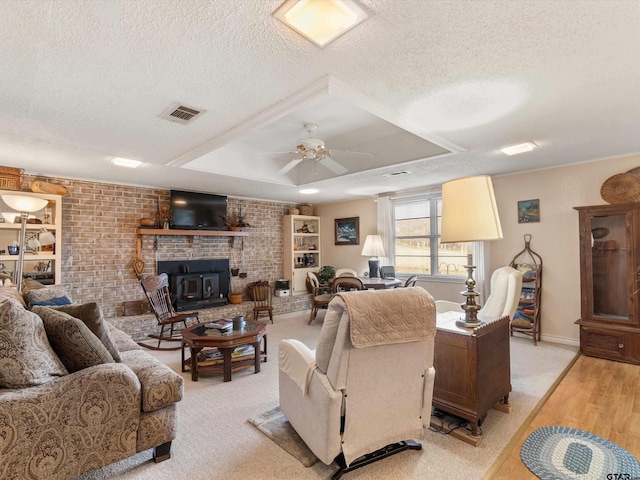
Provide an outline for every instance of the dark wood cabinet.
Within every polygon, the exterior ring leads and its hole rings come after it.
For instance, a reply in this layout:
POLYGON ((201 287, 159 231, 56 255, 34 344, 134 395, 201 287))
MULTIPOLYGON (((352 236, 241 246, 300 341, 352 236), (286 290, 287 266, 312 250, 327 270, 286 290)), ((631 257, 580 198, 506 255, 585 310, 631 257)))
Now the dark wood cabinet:
POLYGON ((580 327, 580 345, 582 353, 592 356, 631 363, 640 364, 640 203, 575 207, 579 214, 581 285, 581 318, 576 322, 580 327))
POLYGON ((479 318, 487 323, 473 329, 460 327, 455 324, 460 312, 448 312, 438 315, 434 351, 434 367, 436 371, 432 403, 434 407, 470 421, 472 435, 479 435, 479 423, 489 410, 498 405, 502 411, 509 411, 508 398, 511 389, 510 370, 509 316, 498 319, 479 318))

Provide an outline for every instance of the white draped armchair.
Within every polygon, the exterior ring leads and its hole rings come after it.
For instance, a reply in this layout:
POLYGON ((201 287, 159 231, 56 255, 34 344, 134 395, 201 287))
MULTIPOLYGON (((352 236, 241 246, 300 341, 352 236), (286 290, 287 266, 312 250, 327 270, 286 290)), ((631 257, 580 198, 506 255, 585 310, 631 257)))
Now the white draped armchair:
POLYGON ((330 302, 315 352, 297 340, 282 340, 279 349, 279 389, 281 410, 302 439, 319 459, 327 465, 336 460, 340 468, 333 478, 338 478, 345 472, 405 449, 421 449, 421 445, 410 439, 423 436, 423 429, 430 424, 432 396, 435 373, 433 359, 436 314, 434 301, 427 291, 418 287, 401 289, 338 293, 330 302))
MULTIPOLYGON (((478 316, 496 318, 507 316, 512 320, 518 306, 521 294, 522 284, 522 272, 508 266, 497 268, 492 274, 490 282, 490 294, 482 307, 478 312, 478 316)), ((450 311, 455 311, 464 312, 459 303, 443 300, 436 300, 437 313, 442 313, 450 311)))

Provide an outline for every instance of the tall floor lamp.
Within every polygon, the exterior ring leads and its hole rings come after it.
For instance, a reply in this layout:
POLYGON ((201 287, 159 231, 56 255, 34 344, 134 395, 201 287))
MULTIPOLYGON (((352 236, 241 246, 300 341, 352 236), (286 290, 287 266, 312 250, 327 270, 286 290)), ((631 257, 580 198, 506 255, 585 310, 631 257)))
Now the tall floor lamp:
POLYGON ((384 257, 385 253, 382 241, 380 235, 367 235, 361 255, 370 257, 369 262, 369 278, 375 278, 379 277, 379 261, 378 257, 384 257))
MULTIPOLYGON (((494 240, 503 238, 499 216, 490 176, 473 176, 454 180, 444 183, 442 187, 441 243, 457 243, 494 240)), ((460 305, 465 313, 464 317, 455 323, 464 327, 477 327, 483 323, 477 319, 477 313, 481 307, 476 301, 478 294, 474 289, 476 283, 472 276, 474 268, 472 254, 468 254, 466 269, 468 273, 468 277, 465 283, 468 289, 460 293, 466 297, 466 302, 460 305)))
POLYGON ((34 197, 18 195, 12 195, 8 194, 1 197, 4 203, 12 209, 20 213, 21 219, 21 226, 20 235, 18 240, 19 252, 19 256, 16 269, 14 272, 14 283, 17 285, 18 291, 22 291, 22 279, 24 264, 24 257, 26 229, 28 214, 43 209, 49 202, 48 200, 34 197))

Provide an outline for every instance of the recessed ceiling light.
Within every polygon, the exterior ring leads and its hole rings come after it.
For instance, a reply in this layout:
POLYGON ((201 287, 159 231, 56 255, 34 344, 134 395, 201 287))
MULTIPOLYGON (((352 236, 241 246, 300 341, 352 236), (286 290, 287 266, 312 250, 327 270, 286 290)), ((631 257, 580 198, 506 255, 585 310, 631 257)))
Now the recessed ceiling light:
POLYGON ((299 191, 299 193, 304 194, 313 194, 318 193, 319 190, 317 189, 303 189, 299 191))
POLYGON ((515 145, 501 149, 502 152, 507 155, 514 155, 526 152, 532 151, 537 145, 532 142, 527 142, 515 145))
POLYGON ((368 14, 353 0, 286 0, 278 9, 273 12, 273 16, 321 48, 368 18, 368 14))
POLYGON ((111 161, 112 161, 113 164, 120 166, 131 168, 136 168, 140 166, 143 162, 135 160, 119 157, 113 157, 111 161))

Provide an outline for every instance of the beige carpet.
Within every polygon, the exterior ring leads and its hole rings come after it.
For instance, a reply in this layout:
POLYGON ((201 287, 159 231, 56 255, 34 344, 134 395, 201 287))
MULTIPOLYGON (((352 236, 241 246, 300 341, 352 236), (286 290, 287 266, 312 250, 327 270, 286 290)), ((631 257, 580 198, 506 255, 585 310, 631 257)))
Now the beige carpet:
MULTIPOLYGON (((308 468, 246 421, 278 406, 277 345, 281 338, 297 338, 314 349, 324 313, 311 325, 307 325, 308 310, 275 317, 275 324, 267 326, 269 359, 256 376, 251 369, 235 373, 231 382, 223 383, 220 375, 201 375, 199 382, 192 382, 188 374, 182 374, 185 379, 185 397, 179 405, 180 421, 178 437, 173 443, 171 459, 159 464, 152 463, 150 450, 84 476, 83 480, 105 479, 170 480, 187 478, 210 479, 316 479, 327 479, 335 471, 335 465, 327 466, 319 462, 308 468)), ((429 431, 425 432, 422 451, 406 451, 345 475, 345 480, 370 479, 428 479, 432 480, 459 479, 481 479, 516 431, 576 353, 577 348, 541 342, 536 348, 530 339, 513 337, 511 342, 512 374, 511 414, 491 410, 483 424, 483 442, 476 448, 449 436, 429 431)), ((179 352, 152 352, 179 373, 179 352)))

